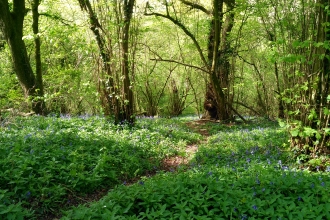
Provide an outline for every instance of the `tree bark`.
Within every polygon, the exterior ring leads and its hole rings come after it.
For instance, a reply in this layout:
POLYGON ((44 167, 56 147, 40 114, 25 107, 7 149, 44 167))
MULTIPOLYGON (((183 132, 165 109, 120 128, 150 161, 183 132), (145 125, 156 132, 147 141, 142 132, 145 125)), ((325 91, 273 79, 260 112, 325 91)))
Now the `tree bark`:
MULTIPOLYGON (((330 78, 330 51, 328 47, 323 47, 321 53, 318 53, 326 55, 320 61, 320 68, 321 68, 318 72, 318 81, 317 79, 318 84, 315 97, 316 109, 316 113, 319 119, 319 123, 312 123, 312 128, 319 130, 327 128, 329 123, 329 116, 324 111, 324 109, 330 109, 330 104, 327 98, 330 94, 329 92, 330 78)), ((320 0, 320 5, 324 7, 319 7, 320 11, 319 12, 319 25, 317 33, 318 42, 330 42, 329 19, 329 9, 326 8, 330 5, 330 0, 320 0)), ((327 152, 328 151, 327 147, 325 143, 329 142, 330 138, 324 131, 319 146, 315 151, 327 152)))

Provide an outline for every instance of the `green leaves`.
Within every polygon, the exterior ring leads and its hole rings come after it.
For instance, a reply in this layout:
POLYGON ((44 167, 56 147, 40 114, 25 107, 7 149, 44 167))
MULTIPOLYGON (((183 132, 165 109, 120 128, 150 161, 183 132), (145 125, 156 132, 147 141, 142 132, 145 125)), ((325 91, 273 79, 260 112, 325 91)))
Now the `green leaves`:
POLYGON ((308 116, 308 118, 311 122, 313 119, 317 119, 317 115, 315 109, 311 109, 313 110, 310 110, 310 112, 308 116))
MULTIPOLYGON (((119 187, 108 194, 102 202, 93 203, 90 209, 86 206, 81 206, 65 213, 68 218, 75 218, 77 213, 87 209, 90 216, 98 212, 104 213, 101 207, 107 203, 115 203, 122 207, 117 211, 117 217, 128 219, 135 218, 150 219, 226 219, 233 218, 237 219, 247 216, 252 219, 275 218, 311 218, 321 211, 326 211, 325 206, 316 210, 310 208, 308 204, 320 201, 319 195, 325 195, 327 188, 322 185, 322 181, 329 181, 328 177, 321 180, 319 176, 308 173, 286 168, 279 160, 285 161, 286 156, 280 157, 280 149, 268 145, 270 140, 275 144, 280 143, 279 139, 285 140, 286 136, 281 137, 281 131, 274 127, 247 126, 226 128, 217 125, 210 129, 215 134, 208 139, 208 144, 200 146, 198 153, 189 170, 183 173, 164 173, 148 179, 144 179, 144 185, 136 184, 129 187, 119 187), (252 159, 247 166, 246 158, 252 159), (135 202, 131 206, 133 197, 135 202), (302 208, 305 212, 301 213, 302 208), (260 146, 255 148, 256 144, 260 146), (312 188, 310 183, 314 184, 312 188)), ((323 205, 327 202, 323 200, 323 205)))
POLYGON ((1 190, 0 188, 0 217, 1 219, 16 220, 16 219, 21 220, 28 218, 32 216, 32 212, 22 207, 22 203, 21 202, 15 203, 15 201, 11 201, 9 198, 9 197, 11 193, 6 190, 1 190))
MULTIPOLYGON (((22 201, 25 207, 37 209, 36 215, 58 209, 59 205, 67 202, 68 194, 80 194, 89 193, 101 187, 110 187, 132 178, 137 178, 142 174, 148 172, 156 172, 162 159, 179 153, 184 154, 183 149, 186 143, 183 138, 191 142, 197 141, 201 137, 184 128, 184 121, 175 123, 166 119, 141 119, 135 128, 131 128, 125 124, 117 126, 103 118, 86 116, 72 117, 64 115, 58 118, 54 117, 45 117, 15 118, 13 122, 18 127, 6 128, 0 131, 0 185, 9 192, 2 195, 3 199, 10 201, 22 201), (30 203, 31 199, 36 203, 30 203), (25 195, 29 192, 29 196, 25 195)), ((6 216, 15 211, 8 211, 2 215, 6 216)))
MULTIPOLYGON (((161 159, 178 151, 175 147, 185 138, 194 142, 201 137, 184 128, 185 119, 166 120, 148 119, 138 120, 138 127, 132 128, 112 124, 101 118, 92 117, 72 118, 53 118, 34 117, 16 120, 20 128, 0 131, 0 148, 3 155, 0 164, 8 172, 0 171, 0 186, 10 186, 5 190, 0 191, 0 218, 27 218, 32 214, 23 207, 31 207, 31 201, 38 201, 39 208, 46 212, 48 208, 59 210, 59 204, 70 204, 67 200, 68 192, 78 196, 104 186, 110 189, 109 194, 99 201, 82 205, 65 212, 62 219, 108 219, 155 219, 239 219, 246 215, 252 219, 262 219, 271 217, 315 219, 320 215, 326 218, 330 178, 329 173, 311 173, 291 168, 286 151, 281 145, 288 139, 284 129, 278 127, 277 123, 262 121, 256 123, 229 127, 218 124, 205 125, 211 135, 205 143, 201 144, 188 169, 183 172, 160 172, 152 178, 145 177, 135 184, 127 186, 121 183, 126 179, 139 177, 143 172, 158 171, 154 167, 161 159)), ((313 129, 302 128, 296 135, 317 135, 313 129)), ((313 166, 322 166, 322 160, 312 160, 309 164, 313 166)), ((34 217, 40 213, 37 208, 34 217)))
POLYGON ((299 128, 295 128, 291 130, 290 129, 290 133, 292 137, 298 137, 300 133, 300 129, 299 128))

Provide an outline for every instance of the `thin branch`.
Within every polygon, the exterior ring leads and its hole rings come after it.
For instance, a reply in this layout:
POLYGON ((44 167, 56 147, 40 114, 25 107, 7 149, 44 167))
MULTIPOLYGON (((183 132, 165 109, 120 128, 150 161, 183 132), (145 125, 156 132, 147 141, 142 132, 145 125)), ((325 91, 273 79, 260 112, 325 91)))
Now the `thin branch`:
POLYGON ((233 110, 235 114, 240 118, 241 118, 244 123, 246 123, 247 122, 242 115, 240 115, 236 109, 231 106, 233 105, 229 104, 230 105, 228 105, 230 109, 231 107, 232 112, 233 110))
POLYGON ((156 106, 158 106, 160 102, 163 92, 164 94, 165 88, 173 72, 176 68, 178 66, 176 66, 171 70, 170 71, 170 72, 163 87, 161 91, 158 95, 160 96, 157 97, 157 101, 156 106))
POLYGON ((53 14, 45 13, 39 13, 39 15, 44 16, 48 18, 50 18, 54 20, 59 21, 63 24, 67 26, 73 26, 69 23, 73 23, 73 21, 70 21, 62 18, 61 16, 53 14))
POLYGON ((242 37, 242 31, 243 27, 247 20, 249 16, 248 11, 248 9, 250 9, 248 6, 244 12, 244 14, 242 20, 242 21, 238 29, 238 32, 237 37, 235 41, 235 47, 234 45, 235 50, 237 50, 239 43, 239 42, 242 37))
POLYGON ((154 53, 158 58, 159 56, 159 59, 155 59, 155 58, 150 59, 150 60, 158 62, 159 61, 170 62, 179 64, 187 67, 191 67, 199 70, 206 73, 209 73, 208 70, 206 70, 200 67, 192 65, 177 61, 174 60, 164 59, 158 54, 157 53, 157 52, 151 49, 150 46, 143 43, 138 43, 140 44, 147 47, 148 48, 150 52, 154 53))
POLYGON ((162 59, 160 55, 154 50, 151 49, 150 46, 144 43, 137 43, 144 46, 148 48, 150 52, 151 52, 158 57, 160 58, 158 59, 162 59))
POLYGON ((243 59, 243 63, 244 62, 252 66, 253 66, 253 67, 258 74, 258 75, 262 75, 261 74, 259 70, 255 64, 250 62, 246 60, 241 56, 237 53, 237 55, 242 61, 243 59))
POLYGON ((192 9, 196 9, 200 10, 208 15, 212 15, 212 12, 208 10, 204 7, 203 6, 196 3, 195 3, 188 1, 185 0, 181 0, 179 1, 186 5, 191 7, 192 9))
POLYGON ((235 103, 244 107, 250 110, 256 114, 257 115, 262 116, 262 115, 251 107, 250 107, 243 103, 238 101, 234 101, 233 103, 235 103))
POLYGON ((149 73, 149 76, 153 73, 155 68, 157 64, 157 61, 156 61, 153 66, 149 73))
POLYGON ((199 105, 198 106, 199 102, 198 104, 197 94, 195 89, 192 84, 190 77, 187 77, 187 80, 190 85, 191 89, 192 88, 194 96, 195 102, 197 106, 196 108, 198 115, 199 119, 200 118, 200 114, 199 105))
POLYGON ((206 73, 209 73, 209 71, 197 66, 192 65, 188 64, 173 60, 165 59, 151 59, 149 60, 157 61, 170 62, 179 64, 184 66, 191 67, 197 69, 206 73))
POLYGON ((176 25, 182 29, 187 36, 189 36, 194 43, 199 53, 200 57, 203 62, 205 66, 209 66, 207 61, 206 60, 204 56, 201 48, 195 37, 179 20, 175 19, 168 15, 164 15, 159 13, 151 12, 153 13, 148 13, 145 11, 144 15, 147 16, 157 16, 165 18, 171 21, 176 25))

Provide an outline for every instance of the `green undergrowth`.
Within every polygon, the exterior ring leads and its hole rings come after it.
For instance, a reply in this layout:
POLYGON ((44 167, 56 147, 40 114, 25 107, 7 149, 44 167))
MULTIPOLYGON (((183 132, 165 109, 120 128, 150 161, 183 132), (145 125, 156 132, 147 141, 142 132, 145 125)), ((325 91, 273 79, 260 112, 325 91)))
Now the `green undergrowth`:
POLYGON ((330 199, 329 195, 330 179, 329 172, 312 172, 298 168, 290 158, 290 153, 286 151, 285 144, 287 140, 287 135, 276 123, 265 121, 258 121, 251 124, 245 124, 230 126, 212 123, 203 126, 208 128, 211 134, 206 143, 199 146, 199 150, 189 165, 189 169, 184 172, 161 173, 151 178, 145 178, 132 185, 118 185, 99 201, 79 206, 64 212, 62 219, 213 219, 330 219, 330 199))
POLYGON ((118 186, 98 202, 92 203, 87 206, 80 206, 65 213, 64 219, 192 219, 291 219, 330 219, 329 183, 329 175, 316 175, 299 171, 283 171, 268 167, 254 165, 243 171, 234 171, 230 168, 222 167, 203 167, 179 174, 168 173, 162 174, 130 186, 118 186))
POLYGON ((75 117, 64 116, 58 117, 46 117, 34 116, 25 118, 11 118, 3 121, 0 128, 0 219, 31 219, 42 216, 48 213, 58 213, 59 208, 70 206, 71 202, 69 198, 73 196, 85 196, 103 188, 110 189, 123 182, 151 172, 156 172, 159 168, 161 160, 170 156, 184 154, 185 146, 189 143, 194 143, 201 139, 201 135, 191 132, 184 125, 186 119, 178 120, 156 119, 150 118, 138 119, 136 127, 131 127, 125 124, 116 125, 101 117, 91 117, 87 116, 75 117))

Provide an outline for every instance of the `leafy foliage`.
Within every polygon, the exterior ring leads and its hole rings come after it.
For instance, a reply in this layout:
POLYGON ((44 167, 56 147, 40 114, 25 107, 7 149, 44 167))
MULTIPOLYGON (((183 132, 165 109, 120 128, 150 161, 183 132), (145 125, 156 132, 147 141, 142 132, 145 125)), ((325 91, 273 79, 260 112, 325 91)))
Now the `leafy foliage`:
MULTIPOLYGON (((218 63, 229 70, 228 86, 223 88, 237 113, 285 119, 280 122, 287 130, 280 129, 276 123, 256 119, 255 123, 234 125, 206 124, 202 127, 211 135, 206 142, 200 142, 198 151, 187 168, 179 169, 178 173, 161 173, 159 169, 163 159, 176 155, 185 156, 185 145, 198 142, 202 136, 187 129, 185 124, 190 117, 167 120, 160 118, 139 118, 135 127, 124 122, 117 125, 102 117, 89 116, 71 117, 65 113, 73 115, 90 114, 113 114, 113 110, 107 101, 112 98, 128 104, 120 88, 125 77, 121 77, 123 51, 120 46, 121 42, 129 43, 128 60, 132 82, 127 88, 134 93, 134 110, 136 114, 169 116, 192 113, 201 113, 209 76, 199 69, 204 66, 190 38, 170 21, 155 17, 142 17, 148 11, 170 15, 178 22, 184 24, 204 49, 209 48, 210 16, 196 9, 198 5, 185 6, 181 1, 147 3, 146 8, 138 3, 135 7, 128 41, 121 40, 124 24, 119 7, 123 2, 118 1, 91 1, 103 28, 97 28, 104 36, 105 48, 98 51, 97 43, 89 31, 88 19, 80 10, 77 2, 54 1, 41 1, 40 14, 40 29, 42 68, 45 92, 42 98, 53 117, 8 118, 10 114, 17 115, 31 110, 30 101, 25 97, 13 70, 9 48, 2 33, 0 37, 0 219, 32 219, 58 210, 63 206, 77 205, 74 201, 103 189, 112 189, 108 196, 100 201, 75 208, 65 213, 64 219, 99 219, 103 218, 134 219, 192 219, 248 219, 282 218, 297 219, 328 219, 329 207, 330 136, 329 53, 329 6, 307 1, 292 0, 290 5, 280 1, 236 1, 235 8, 229 11, 223 11, 224 18, 229 18, 229 14, 235 13, 235 21, 231 31, 226 31, 226 45, 231 46, 218 55, 223 59, 218 63), (159 173, 153 178, 144 178, 134 185, 122 185, 124 181, 135 180, 144 175, 159 173), (110 89, 109 79, 116 80, 115 93, 104 91, 110 89), (105 61, 98 53, 110 51, 111 61, 105 61), (112 77, 104 73, 103 65, 111 65, 112 77)), ((27 10, 24 19, 24 40, 28 52, 29 62, 34 70, 36 65, 33 54, 35 36, 31 29, 31 11, 27 10)), ((204 11, 213 4, 209 1, 193 1, 205 6, 204 11)), ((12 11, 13 2, 7 1, 12 11)))
POLYGON ((24 102, 24 98, 22 93, 19 89, 19 84, 13 72, 12 66, 10 63, 9 49, 7 45, 5 45, 4 49, 0 51, 0 80, 1 84, 0 85, 0 110, 2 109, 6 109, 16 107, 20 105, 22 108, 22 103, 24 102))
POLYGON ((223 125, 211 124, 206 125, 213 129, 213 135, 208 138, 208 143, 200 146, 195 158, 186 172, 172 173, 162 173, 152 178, 142 180, 132 186, 119 185, 100 201, 83 206, 76 207, 66 212, 62 219, 103 219, 110 216, 114 219, 230 219, 276 219, 280 218, 303 219, 316 219, 329 218, 329 212, 330 208, 328 194, 330 179, 329 173, 312 173, 308 171, 295 168, 292 164, 282 144, 287 138, 284 130, 280 129, 275 123, 257 124, 251 125, 233 126, 229 128, 223 125))
POLYGON ((181 153, 186 141, 195 142, 199 140, 201 136, 182 129, 179 124, 165 123, 165 119, 141 119, 137 128, 131 128, 125 124, 116 126, 104 118, 84 116, 73 118, 63 115, 59 118, 53 117, 44 117, 16 118, 6 122, 6 126, 0 129, 0 184, 2 188, 2 196, 1 203, 6 205, 0 209, 0 215, 9 217, 9 213, 23 212, 21 206, 33 209, 39 214, 51 211, 62 203, 70 203, 67 199, 69 194, 73 196, 90 193, 98 189, 115 186, 117 184, 149 172, 154 172, 159 168, 160 162, 163 158, 181 153))

